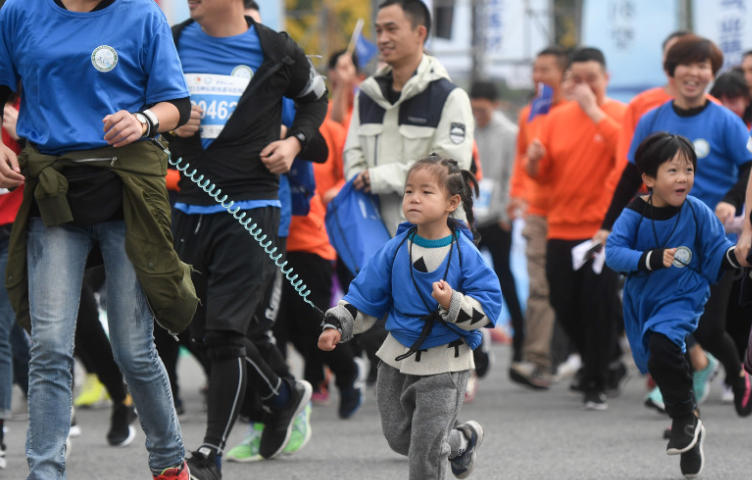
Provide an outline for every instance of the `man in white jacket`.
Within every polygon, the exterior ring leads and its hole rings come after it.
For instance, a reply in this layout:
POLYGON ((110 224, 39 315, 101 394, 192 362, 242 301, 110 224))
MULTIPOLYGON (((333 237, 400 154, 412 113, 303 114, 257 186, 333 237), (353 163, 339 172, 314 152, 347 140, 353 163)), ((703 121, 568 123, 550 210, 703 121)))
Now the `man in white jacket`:
POLYGON ((380 5, 376 21, 377 42, 381 58, 387 65, 361 84, 359 93, 356 98, 344 152, 345 178, 350 179, 355 177, 354 188, 379 195, 382 218, 391 235, 395 234, 398 224, 405 221, 401 205, 407 171, 414 162, 432 153, 456 159, 462 169, 471 169, 474 123, 468 94, 452 83, 445 69, 436 58, 424 54, 424 44, 430 31, 430 14, 422 0, 387 0, 380 5))

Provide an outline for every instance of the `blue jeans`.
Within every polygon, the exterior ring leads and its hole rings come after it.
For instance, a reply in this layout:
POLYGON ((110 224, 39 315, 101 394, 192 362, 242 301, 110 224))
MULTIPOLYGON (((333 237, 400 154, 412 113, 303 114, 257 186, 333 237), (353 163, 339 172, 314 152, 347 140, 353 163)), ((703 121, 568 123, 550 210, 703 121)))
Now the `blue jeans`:
MULTIPOLYGON (((15 314, 10 304, 4 284, 0 286, 0 419, 7 419, 11 418, 11 406, 13 374, 12 355, 10 341, 11 332, 15 323, 15 314)), ((8 256, 8 239, 0 241, 0 274, 3 283, 8 256)))
POLYGON ((123 221, 104 222, 90 227, 60 226, 46 228, 40 218, 29 218, 27 253, 32 340, 29 380, 29 425, 26 448, 30 472, 28 480, 65 479, 65 444, 70 426, 72 395, 72 374, 75 327, 86 259, 95 242, 99 244, 107 275, 107 308, 110 336, 114 357, 122 372, 138 410, 141 425, 146 435, 146 447, 149 453, 149 467, 156 473, 181 463, 184 457, 182 438, 166 372, 153 344, 153 317, 132 265, 125 252, 125 225, 123 221))

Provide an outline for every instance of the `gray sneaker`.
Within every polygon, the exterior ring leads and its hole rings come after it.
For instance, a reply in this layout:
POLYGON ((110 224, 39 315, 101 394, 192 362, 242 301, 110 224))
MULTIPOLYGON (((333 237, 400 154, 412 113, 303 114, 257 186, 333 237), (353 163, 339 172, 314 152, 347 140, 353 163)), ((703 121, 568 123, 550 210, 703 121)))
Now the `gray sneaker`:
POLYGON ((451 468, 452 472, 456 478, 463 479, 469 477, 473 470, 475 465, 477 449, 480 447, 484 437, 483 427, 475 421, 469 421, 456 427, 465 437, 468 441, 468 445, 466 450, 461 450, 459 454, 454 458, 450 460, 451 468))

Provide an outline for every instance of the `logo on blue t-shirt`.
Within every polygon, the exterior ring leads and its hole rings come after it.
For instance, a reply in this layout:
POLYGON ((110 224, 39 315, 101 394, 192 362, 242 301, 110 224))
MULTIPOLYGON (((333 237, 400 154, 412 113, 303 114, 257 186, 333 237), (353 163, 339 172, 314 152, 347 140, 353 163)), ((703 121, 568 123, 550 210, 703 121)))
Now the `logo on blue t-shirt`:
POLYGON ((91 59, 93 66, 99 71, 104 73, 112 71, 118 63, 118 55, 115 49, 107 45, 103 45, 98 47, 92 52, 91 59))
POLYGON ((254 74, 253 70, 249 66, 245 65, 239 65, 233 69, 230 76, 236 77, 245 78, 250 81, 254 74))
POLYGON ((708 141, 701 138, 697 138, 693 143, 697 157, 702 158, 706 157, 710 152, 710 145, 708 141))
POLYGON ((682 268, 689 265, 692 259, 693 254, 690 248, 685 246, 681 246, 677 248, 675 253, 673 262, 672 263, 674 267, 682 268))

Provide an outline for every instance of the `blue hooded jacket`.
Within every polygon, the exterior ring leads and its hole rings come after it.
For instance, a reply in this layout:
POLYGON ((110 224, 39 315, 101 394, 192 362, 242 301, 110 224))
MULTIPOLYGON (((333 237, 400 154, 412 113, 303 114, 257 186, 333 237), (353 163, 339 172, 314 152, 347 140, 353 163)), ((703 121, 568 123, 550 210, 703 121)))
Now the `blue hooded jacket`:
MULTIPOLYGON (((397 235, 374 254, 353 282, 344 300, 363 313, 380 319, 387 315, 386 329, 403 345, 410 348, 418 339, 424 324, 422 318, 431 313, 426 308, 424 301, 430 306, 438 308, 438 303, 431 297, 432 283, 441 280, 447 271, 446 282, 454 289, 479 301, 493 328, 501 312, 501 292, 499 280, 494 271, 488 265, 472 241, 472 234, 463 223, 459 222, 455 232, 456 238, 449 253, 439 267, 432 272, 422 272, 414 269, 409 257, 408 236, 413 225, 405 221, 398 228, 397 235), (416 292, 416 283, 420 291, 416 292)), ((447 344, 462 338, 473 350, 480 345, 481 333, 477 330, 466 330, 448 322, 437 322, 421 347, 426 349, 447 344)))

